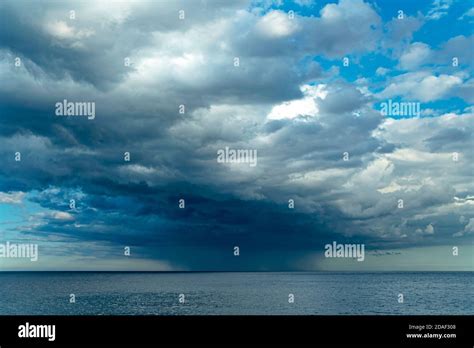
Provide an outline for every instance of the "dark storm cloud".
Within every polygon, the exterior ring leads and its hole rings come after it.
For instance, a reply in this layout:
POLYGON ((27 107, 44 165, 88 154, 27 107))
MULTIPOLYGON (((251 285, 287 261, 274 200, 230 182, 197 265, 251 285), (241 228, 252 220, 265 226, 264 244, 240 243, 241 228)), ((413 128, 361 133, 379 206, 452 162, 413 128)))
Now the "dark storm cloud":
MULTIPOLYGON (((0 168, 0 192, 20 191, 30 193, 29 202, 44 208, 15 230, 36 237, 50 236, 70 243, 77 241, 111 244, 119 254, 125 244, 137 248, 142 256, 169 260, 172 264, 191 269, 291 269, 301 257, 319 253, 326 242, 356 240, 367 244, 368 249, 428 243, 446 243, 450 227, 456 224, 455 209, 469 217, 468 202, 459 207, 453 204, 454 195, 468 196, 469 188, 464 186, 470 167, 446 170, 446 155, 430 152, 462 150, 471 137, 470 115, 429 124, 424 119, 406 120, 404 133, 372 107, 373 95, 332 76, 311 58, 319 55, 331 59, 351 54, 364 54, 384 45, 382 21, 372 6, 361 1, 344 1, 326 6, 317 17, 296 16, 292 21, 285 12, 254 13, 241 3, 222 1, 202 3, 139 2, 133 5, 117 3, 105 7, 86 2, 69 5, 53 2, 41 6, 2 2, 0 20, 8 26, 0 31, 0 70, 7 83, 0 85, 0 157, 5 159, 0 168), (244 165, 221 164, 216 161, 217 151, 226 147, 258 150, 258 164, 254 169, 244 165), (55 116, 55 103, 62 100, 96 102, 96 119, 55 116), (277 121, 269 117, 274 107, 293 104, 300 114, 277 121), (328 95, 311 97, 300 87, 314 88, 321 83, 328 95), (239 245, 246 257, 238 261, 232 255, 232 247, 239 245), (405 198, 407 209, 397 212, 396 206, 398 198, 405 198), (22 58, 23 66, 16 68, 13 64, 16 55, 22 58), (69 9, 76 9, 77 19, 68 20, 69 9), (23 155, 20 163, 13 159, 17 150, 23 155), (181 197, 187 202, 184 210, 177 206, 181 197), (69 209, 69 199, 76 199, 76 209, 69 209), (444 222, 432 221, 435 214, 446 218, 444 222), (130 57, 132 65, 124 68, 124 57, 130 57), (131 162, 124 162, 124 152, 130 152, 131 162), (288 209, 289 199, 295 200, 295 209, 288 209), (186 20, 177 18, 181 9, 185 11, 186 20), (181 104, 185 105, 185 114, 178 113, 181 104), (434 234, 427 226, 434 222, 434 234)), ((409 18, 404 29, 394 22, 388 25, 387 47, 399 38, 408 41, 421 23, 409 18)))
POLYGON ((124 67, 124 60, 142 47, 150 44, 151 34, 156 31, 186 30, 199 23, 209 21, 245 5, 247 1, 238 1, 230 3, 210 0, 204 8, 198 1, 164 2, 145 1, 137 4, 133 11, 128 12, 126 3, 111 3, 109 8, 100 10, 98 16, 90 15, 91 9, 95 6, 92 0, 68 5, 58 2, 49 2, 42 4, 29 4, 26 11, 21 3, 5 2, 1 4, 0 21, 5 24, 0 32, 0 42, 2 47, 7 49, 17 56, 29 59, 54 79, 70 77, 76 81, 88 83, 99 89, 108 89, 122 80, 130 70, 124 67), (189 11, 186 20, 177 20, 180 10, 189 11), (123 17, 114 17, 114 11, 124 11, 123 17), (76 19, 69 18, 71 9, 75 11, 76 19))
MULTIPOLYGON (((53 79, 62 79, 70 77, 77 81, 91 84, 100 89, 105 88, 121 80, 127 71, 123 65, 123 58, 128 56, 132 47, 132 38, 125 39, 122 34, 120 42, 106 39, 116 35, 113 31, 107 28, 95 28, 101 31, 92 37, 82 39, 84 46, 74 45, 75 37, 67 37, 63 39, 57 39, 40 26, 41 22, 34 16, 38 14, 39 9, 31 11, 22 11, 8 3, 2 3, 0 20, 5 24, 0 32, 0 40, 2 47, 7 49, 20 58, 26 58, 44 71, 53 79)), ((143 37, 133 37, 133 46, 135 47, 144 41, 143 37)), ((68 10, 63 6, 64 20, 67 20, 68 10)), ((67 26, 66 22, 58 22, 67 26)))

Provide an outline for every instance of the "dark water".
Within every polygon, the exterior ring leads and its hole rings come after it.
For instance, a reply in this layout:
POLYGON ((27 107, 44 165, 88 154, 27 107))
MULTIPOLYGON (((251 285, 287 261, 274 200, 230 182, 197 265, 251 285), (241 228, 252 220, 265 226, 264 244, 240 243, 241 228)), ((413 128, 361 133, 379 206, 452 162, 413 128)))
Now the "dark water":
POLYGON ((23 314, 45 314, 103 315, 107 314, 128 315, 253 314, 303 314, 310 315, 333 314, 474 314, 474 272, 362 273, 87 273, 47 273, 0 273, 0 315, 23 314), (76 296, 76 304, 69 303, 69 296, 73 292, 76 296), (398 293, 404 294, 404 303, 398 303, 398 293), (185 304, 179 303, 180 293, 185 294, 185 304), (294 303, 287 302, 290 293, 295 295, 294 303))

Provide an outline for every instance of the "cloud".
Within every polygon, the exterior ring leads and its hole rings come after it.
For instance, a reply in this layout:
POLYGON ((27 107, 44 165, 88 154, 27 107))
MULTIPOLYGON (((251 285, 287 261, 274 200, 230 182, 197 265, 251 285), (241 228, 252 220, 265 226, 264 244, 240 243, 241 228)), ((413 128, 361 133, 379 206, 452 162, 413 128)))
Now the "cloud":
POLYGON ((390 53, 395 57, 399 56, 402 51, 410 44, 414 34, 423 26, 424 20, 420 16, 414 17, 405 15, 403 19, 399 19, 395 17, 384 25, 385 36, 381 38, 381 44, 382 48, 390 53))
POLYGON ((0 85, 2 124, 0 131, 0 193, 0 200, 30 208, 32 217, 8 228, 8 234, 44 240, 55 256, 61 252, 53 243, 59 243, 82 255, 75 245, 103 246, 99 258, 114 260, 126 244, 132 247, 135 256, 177 269, 294 269, 300 260, 323 247, 327 240, 357 240, 379 250, 452 243, 453 232, 463 231, 472 214, 472 151, 473 115, 467 104, 472 87, 467 48, 473 36, 454 35, 447 41, 436 46, 419 30, 425 21, 419 16, 383 21, 387 16, 377 6, 359 0, 325 4, 318 13, 309 5, 292 19, 279 7, 267 2, 254 7, 245 2, 213 2, 204 5, 199 2, 180 3, 146 2, 89 5, 52 3, 25 9, 21 3, 3 2, 0 20, 9 24, 1 34, 0 70, 5 82, 0 85), (429 117, 398 119, 382 117, 374 102, 397 97, 429 103, 429 117), (64 99, 96 102, 95 120, 54 116, 54 104, 64 99), (258 165, 254 167, 217 163, 216 152, 225 147, 258 150, 258 165), (246 256, 238 265, 231 249, 238 243, 246 256), (459 69, 451 67, 453 54, 460 58, 459 69), (350 67, 341 66, 341 57, 350 57, 350 67), (76 9, 76 21, 68 18, 70 8, 76 9), (17 150, 23 155, 20 163, 13 159, 17 150), (178 208, 179 199, 185 199, 186 209, 178 208), (23 64, 16 68, 13 63, 18 55, 23 64), (131 162, 124 161, 124 152, 130 152, 131 162), (294 199, 295 209, 288 208, 289 199, 294 199), (77 203, 75 209, 69 208, 71 198, 77 203), (183 8, 186 19, 177 17, 183 8), (130 58, 130 66, 123 65, 126 57, 130 58))
POLYGON ((308 49, 315 53, 321 53, 330 57, 341 57, 347 54, 365 52, 372 50, 376 47, 376 43, 381 34, 381 18, 370 5, 360 0, 352 1, 342 0, 337 4, 328 4, 321 9, 320 13, 321 17, 315 19, 310 17, 302 19, 304 35, 303 42, 307 42, 308 49))
POLYGON ((463 230, 455 233, 454 232, 453 237, 461 237, 466 235, 470 235, 474 233, 474 218, 471 218, 466 225, 465 225, 463 230))
POLYGON ((21 204, 24 196, 25 196, 25 192, 9 192, 11 193, 0 192, 0 204, 21 204))
MULTIPOLYGON (((68 40, 80 40, 88 37, 94 35, 94 31, 85 29, 86 30, 77 30, 64 21, 54 21, 46 24, 46 29, 49 34, 59 39, 68 40)), ((79 41, 75 41, 75 43, 80 45, 79 41)))
POLYGON ((70 221, 74 220, 74 217, 70 214, 68 212, 64 212, 58 211, 59 212, 55 212, 52 214, 52 218, 56 220, 70 221))
POLYGON ((468 224, 467 223, 465 227, 464 230, 465 233, 474 233, 474 219, 472 218, 470 218, 468 224))
POLYGON ((464 14, 457 19, 462 20, 469 17, 474 17, 474 7, 471 8, 464 13, 464 14))
POLYGON ((335 83, 328 87, 325 98, 320 98, 319 105, 322 112, 330 114, 340 114, 354 111, 365 106, 371 99, 365 95, 359 89, 344 83, 335 83))
POLYGON ((438 20, 443 17, 447 15, 450 8, 453 2, 452 0, 434 0, 426 16, 429 20, 438 20))
POLYGON ((376 74, 380 76, 383 76, 387 74, 387 73, 391 70, 383 67, 378 67, 376 70, 376 74))
POLYGON ((299 29, 298 25, 295 20, 290 19, 288 14, 280 11, 271 11, 258 20, 256 27, 257 31, 261 33, 263 36, 271 38, 277 38, 286 37, 293 34, 299 29))
POLYGON ((398 96, 402 96, 407 97, 424 102, 432 101, 449 97, 456 87, 460 87, 464 81, 461 77, 454 75, 441 74, 437 76, 436 75, 432 75, 427 71, 420 71, 418 72, 412 72, 396 76, 390 80, 390 84, 379 94, 379 98, 383 99, 398 96))
POLYGON ((459 66, 463 67, 465 66, 472 67, 474 59, 474 52, 470 48, 474 43, 474 35, 469 36, 459 35, 451 38, 443 44, 440 50, 433 55, 432 60, 434 63, 443 64, 447 64, 452 66, 453 62, 453 58, 457 58, 459 66))
POLYGON ((412 70, 417 68, 427 63, 429 60, 432 53, 429 46, 420 42, 416 42, 411 44, 407 50, 403 52, 400 58, 400 65, 401 69, 408 70, 412 70))
POLYGON ((416 232, 417 233, 419 234, 430 235, 434 234, 434 228, 432 224, 428 224, 424 230, 421 229, 417 229, 416 232))
POLYGON ((327 91, 324 91, 325 85, 319 85, 315 86, 307 85, 300 87, 305 98, 285 102, 279 105, 274 106, 267 117, 271 120, 288 119, 292 119, 299 116, 316 116, 319 111, 318 105, 316 100, 318 99, 324 100, 327 95, 327 91))

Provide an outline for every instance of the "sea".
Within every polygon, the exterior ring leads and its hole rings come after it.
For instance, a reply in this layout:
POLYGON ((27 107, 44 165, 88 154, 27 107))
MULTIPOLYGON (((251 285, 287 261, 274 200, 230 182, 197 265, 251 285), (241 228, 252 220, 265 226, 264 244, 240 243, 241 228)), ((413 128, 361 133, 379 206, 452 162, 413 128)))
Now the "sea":
POLYGON ((0 272, 0 315, 418 315, 445 315, 474 314, 474 272, 384 272, 370 273, 324 272, 188 272, 0 272))

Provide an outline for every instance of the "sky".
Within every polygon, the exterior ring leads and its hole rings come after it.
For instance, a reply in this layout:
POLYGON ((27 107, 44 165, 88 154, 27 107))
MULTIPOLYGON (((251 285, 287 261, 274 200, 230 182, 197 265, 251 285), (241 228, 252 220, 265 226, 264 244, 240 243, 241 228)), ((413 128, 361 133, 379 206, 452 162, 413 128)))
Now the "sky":
POLYGON ((474 271, 474 162, 473 145, 474 111, 473 46, 474 2, 449 0, 419 1, 311 1, 204 1, 1 1, 0 14, 0 243, 38 244, 39 259, 0 258, 0 270, 263 271, 474 271), (325 257, 325 245, 332 243, 365 245, 365 260, 325 257), (95 117, 58 115, 56 104, 64 101, 94 103, 95 117), (256 152, 256 165, 218 161, 218 153, 226 148, 256 152))

